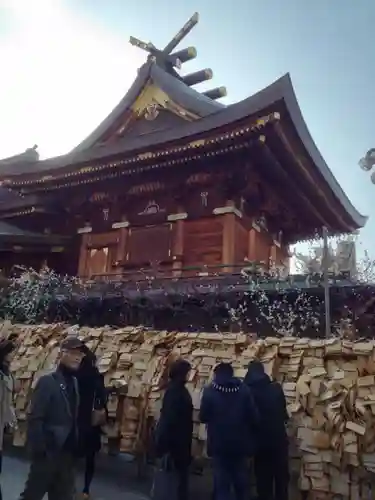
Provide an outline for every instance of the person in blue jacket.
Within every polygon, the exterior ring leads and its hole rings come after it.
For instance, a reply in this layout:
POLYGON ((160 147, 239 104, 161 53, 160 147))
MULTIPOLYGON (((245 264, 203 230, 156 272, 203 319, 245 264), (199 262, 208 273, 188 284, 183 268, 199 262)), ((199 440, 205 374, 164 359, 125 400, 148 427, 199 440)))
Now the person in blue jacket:
POLYGON ((214 476, 214 492, 215 500, 229 500, 233 488, 236 500, 245 500, 248 495, 248 482, 247 459, 255 451, 255 434, 259 419, 257 409, 250 390, 239 379, 234 377, 233 368, 229 363, 220 363, 214 371, 214 381, 204 389, 201 402, 200 415, 201 422, 207 425, 207 454, 212 457, 214 476))
POLYGON ((251 390, 260 415, 260 423, 258 433, 258 444, 254 458, 254 467, 258 496, 259 500, 288 500, 288 485, 289 481, 288 460, 288 438, 285 425, 288 419, 285 397, 281 385, 275 381, 271 381, 270 377, 266 374, 262 363, 256 360, 250 363, 244 382, 251 390))

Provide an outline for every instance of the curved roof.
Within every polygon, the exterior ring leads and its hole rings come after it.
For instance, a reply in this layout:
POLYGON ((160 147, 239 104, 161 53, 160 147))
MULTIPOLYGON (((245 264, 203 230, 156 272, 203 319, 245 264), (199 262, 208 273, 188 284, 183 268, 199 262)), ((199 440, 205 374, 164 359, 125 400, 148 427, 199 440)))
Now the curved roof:
POLYGON ((10 190, 5 187, 1 186, 0 187, 0 206, 4 205, 5 204, 7 206, 15 202, 17 203, 19 200, 23 200, 23 198, 16 192, 10 190))
POLYGON ((315 143, 308 129, 297 100, 289 73, 282 77, 269 86, 246 99, 226 107, 222 107, 220 111, 210 114, 198 121, 184 124, 170 131, 163 131, 133 139, 130 143, 125 139, 112 147, 110 151, 106 151, 106 155, 124 153, 130 150, 139 149, 184 138, 188 136, 200 134, 241 120, 247 117, 260 115, 266 109, 283 100, 297 132, 307 152, 329 186, 344 208, 358 227, 364 226, 368 218, 362 215, 356 210, 332 173, 315 143))
POLYGON ((0 175, 10 175, 26 173, 28 172, 28 168, 38 164, 39 160, 39 155, 36 149, 36 145, 35 147, 26 149, 23 153, 2 159, 0 161, 0 175))
POLYGON ((24 243, 49 244, 57 244, 65 242, 69 239, 59 235, 50 235, 24 230, 18 227, 1 220, 0 223, 0 241, 4 241, 7 243, 17 243, 15 242, 24 243))
MULTIPOLYGON (((289 74, 285 75, 267 87, 246 99, 228 106, 224 106, 202 95, 188 87, 179 80, 149 61, 140 69, 138 77, 123 100, 93 134, 77 148, 67 155, 35 163, 24 169, 22 174, 53 171, 87 162, 125 154, 139 150, 143 150, 174 141, 183 140, 197 136, 250 118, 254 119, 284 103, 295 130, 302 144, 308 153, 315 166, 343 208, 358 228, 365 225, 367 218, 359 213, 354 207, 332 173, 313 140, 302 115, 289 74), (106 121, 111 122, 131 103, 149 78, 154 79, 168 94, 172 99, 185 100, 185 106, 200 115, 201 119, 191 122, 183 122, 180 126, 135 137, 125 137, 112 144, 90 147, 98 136, 101 128, 107 126, 106 121)), ((0 164, 0 174, 4 175, 0 164)))
POLYGON ((178 76, 174 76, 165 71, 161 68, 153 61, 148 61, 139 69, 137 77, 124 97, 108 116, 103 121, 88 137, 72 150, 72 154, 77 153, 93 147, 96 143, 116 120, 122 116, 132 105, 146 84, 150 79, 173 100, 177 102, 184 108, 202 117, 216 112, 225 106, 209 98, 186 85, 178 76))

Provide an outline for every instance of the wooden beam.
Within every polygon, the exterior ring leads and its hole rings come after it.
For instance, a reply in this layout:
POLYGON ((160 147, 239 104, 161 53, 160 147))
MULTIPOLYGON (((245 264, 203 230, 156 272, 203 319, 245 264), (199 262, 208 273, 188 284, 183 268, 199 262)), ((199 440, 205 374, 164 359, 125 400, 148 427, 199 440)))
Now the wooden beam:
POLYGON ((89 248, 89 241, 90 235, 88 234, 83 234, 81 240, 79 259, 78 272, 78 276, 81 277, 85 277, 88 257, 89 248))
POLYGON ((174 232, 173 237, 172 248, 173 270, 173 277, 179 277, 182 275, 182 271, 184 251, 184 241, 185 219, 179 219, 174 222, 173 225, 174 232))
MULTIPOLYGON (((223 218, 223 227, 222 260, 222 264, 229 264, 224 268, 224 272, 233 272, 233 265, 235 261, 235 233, 236 217, 235 213, 226 213, 222 216, 223 218)), ((234 207, 234 201, 228 201, 226 205, 230 207, 234 207)))
POLYGON ((117 245, 116 260, 117 262, 121 262, 125 260, 127 243, 128 241, 128 236, 129 228, 127 227, 122 227, 118 230, 119 232, 119 240, 117 245))
POLYGON ((251 261, 255 261, 256 259, 256 249, 257 231, 253 228, 252 227, 249 231, 248 250, 248 260, 251 261))
POLYGON ((270 248, 270 263, 275 264, 273 265, 277 266, 277 260, 278 254, 277 256, 278 251, 278 247, 274 244, 272 244, 272 246, 270 248))

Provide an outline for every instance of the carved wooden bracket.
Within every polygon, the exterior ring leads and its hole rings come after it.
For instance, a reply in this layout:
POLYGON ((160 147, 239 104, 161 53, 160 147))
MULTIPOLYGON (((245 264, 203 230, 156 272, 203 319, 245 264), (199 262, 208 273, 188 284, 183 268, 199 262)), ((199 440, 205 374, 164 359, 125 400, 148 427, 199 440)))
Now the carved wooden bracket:
POLYGON ((212 182, 212 174, 206 172, 203 172, 199 173, 195 173, 191 175, 187 178, 186 183, 187 185, 202 184, 207 184, 211 182, 212 182))
POLYGON ((242 212, 239 210, 234 206, 226 206, 222 207, 219 207, 214 209, 213 212, 214 215, 221 215, 231 213, 235 214, 237 217, 242 218, 243 216, 242 212))

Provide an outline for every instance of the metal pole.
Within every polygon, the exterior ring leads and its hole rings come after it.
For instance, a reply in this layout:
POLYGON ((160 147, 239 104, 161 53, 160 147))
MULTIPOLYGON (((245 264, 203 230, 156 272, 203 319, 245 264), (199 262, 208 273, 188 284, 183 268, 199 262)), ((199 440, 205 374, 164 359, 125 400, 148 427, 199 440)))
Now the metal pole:
POLYGON ((331 332, 330 301, 329 285, 328 266, 329 262, 328 241, 328 231, 326 227, 323 227, 323 267, 324 289, 325 315, 325 335, 327 339, 330 336, 331 332))

